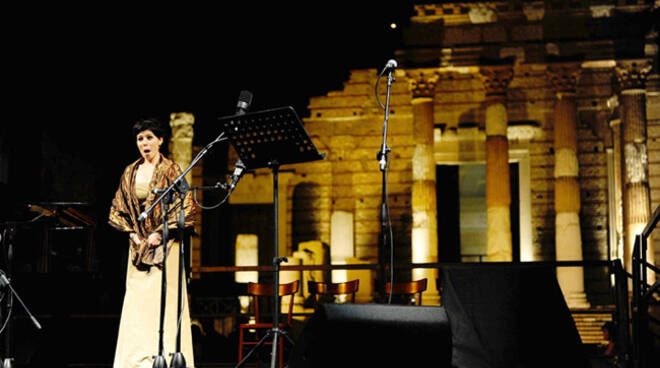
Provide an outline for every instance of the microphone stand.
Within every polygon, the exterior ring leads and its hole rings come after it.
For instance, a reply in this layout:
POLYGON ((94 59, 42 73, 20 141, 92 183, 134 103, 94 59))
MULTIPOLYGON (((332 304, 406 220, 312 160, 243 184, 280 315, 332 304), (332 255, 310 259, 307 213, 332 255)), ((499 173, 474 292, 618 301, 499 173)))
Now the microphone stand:
POLYGON ((138 218, 139 221, 144 221, 150 212, 152 212, 156 205, 161 204, 162 212, 163 229, 162 234, 163 258, 161 289, 160 324, 159 331, 159 342, 158 355, 154 357, 153 368, 167 368, 167 362, 163 355, 164 341, 164 327, 167 281, 166 274, 167 248, 167 243, 169 234, 167 213, 169 212, 169 206, 173 201, 174 190, 179 193, 181 206, 179 219, 177 223, 179 234, 179 250, 180 248, 177 300, 178 300, 177 315, 176 349, 171 362, 171 368, 186 368, 185 358, 180 350, 181 340, 181 305, 182 295, 181 291, 182 283, 184 247, 183 243, 185 223, 184 202, 186 194, 190 189, 184 177, 203 157, 214 144, 225 140, 223 131, 215 140, 210 143, 195 157, 187 168, 165 189, 154 190, 162 195, 147 209, 138 218))
POLYGON ((158 355, 154 357, 153 368, 167 368, 167 363, 163 354, 164 346, 164 326, 166 301, 167 281, 167 265, 167 251, 166 247, 168 240, 169 233, 168 224, 168 218, 169 206, 172 202, 173 198, 170 191, 165 191, 158 200, 153 203, 161 203, 163 228, 162 233, 163 257, 163 261, 161 279, 161 294, 160 307, 159 330, 159 336, 158 355))
MULTIPOLYGON (((0 362, 2 368, 9 368, 13 367, 14 358, 12 358, 10 353, 11 347, 11 313, 13 305, 12 293, 22 306, 36 328, 40 330, 42 327, 34 316, 23 302, 11 285, 10 281, 12 273, 12 267, 13 249, 12 240, 16 231, 17 225, 29 224, 34 222, 44 216, 41 214, 36 217, 26 222, 8 222, 4 223, 5 227, 0 235, 0 241, 2 245, 2 256, 6 271, 0 270, 0 288, 8 287, 11 292, 6 295, 6 299, 3 311, 0 307, 0 320, 3 320, 2 315, 6 315, 4 324, 5 332, 5 348, 4 352, 5 356, 0 362)), ((0 332, 2 332, 3 328, 0 328, 0 332)))
POLYGON ((177 295, 177 325, 176 350, 172 358, 171 365, 172 368, 186 368, 186 363, 185 358, 181 351, 181 333, 182 299, 182 294, 183 278, 186 277, 186 283, 187 281, 187 277, 185 273, 184 254, 184 239, 185 219, 184 202, 186 194, 190 189, 190 188, 185 180, 180 180, 177 186, 177 190, 179 194, 180 202, 180 209, 178 223, 177 223, 179 242, 179 260, 178 258, 179 267, 177 295))
POLYGON ((3 272, 0 271, 0 287, 8 287, 13 295, 19 302, 36 328, 40 330, 42 328, 40 324, 24 303, 13 287, 12 287, 10 282, 3 272))
MULTIPOLYGON (((7 320, 5 337, 4 342, 5 348, 4 352, 5 356, 1 362, 3 366, 11 367, 13 360, 11 356, 11 323, 10 323, 12 304, 10 295, 8 294, 4 304, 4 308, 0 309, 0 321, 2 321, 5 314, 7 320)), ((11 276, 12 273, 11 260, 13 252, 12 240, 15 230, 14 224, 8 223, 5 229, 2 230, 1 238, 2 246, 2 255, 7 275, 11 276)))
MULTIPOLYGON (((185 214, 184 205, 186 193, 192 189, 213 190, 220 188, 226 189, 227 186, 219 183, 213 186, 207 187, 200 187, 190 188, 185 179, 178 181, 176 186, 176 190, 179 194, 180 202, 180 209, 177 224, 179 247, 179 253, 178 268, 179 268, 177 300, 177 324, 176 349, 171 361, 170 368, 187 368, 185 357, 181 351, 181 327, 183 300, 182 294, 183 280, 185 276, 187 284, 187 275, 185 271, 184 253, 185 223, 185 214)), ((164 315, 163 301, 161 307, 161 316, 164 315)), ((163 266, 163 275, 165 270, 163 266)))
MULTIPOLYGON (((391 236, 388 232, 389 214, 389 208, 387 194, 387 177, 389 169, 389 155, 391 150, 387 144, 387 136, 389 116, 390 93, 392 83, 395 81, 392 75, 393 68, 388 69, 386 103, 383 107, 378 98, 378 91, 376 83, 376 97, 378 102, 385 111, 384 124, 383 124, 381 149, 377 154, 377 158, 379 162, 379 166, 382 176, 382 191, 379 218, 381 226, 380 233, 380 264, 385 264, 384 259, 384 250, 387 243, 392 241, 391 236)), ((380 292, 384 297, 385 291, 385 267, 380 267, 380 292)), ((391 282, 393 279, 393 250, 393 246, 390 252, 390 257, 391 261, 390 268, 390 274, 391 282)), ((388 299, 388 304, 391 303, 391 292, 388 299)), ((381 72, 379 79, 383 76, 381 72)))
MULTIPOLYGON (((7 320, 5 338, 4 342, 5 348, 4 352, 5 357, 2 361, 2 367, 12 367, 13 358, 11 356, 11 324, 9 319, 11 318, 12 301, 10 295, 6 295, 6 299, 4 304, 4 308, 0 313, 0 321, 5 313, 7 320)), ((3 229, 2 234, 2 253, 4 264, 5 264, 6 274, 11 278, 12 270, 11 260, 13 253, 12 239, 15 231, 15 224, 8 224, 7 228, 3 229)))

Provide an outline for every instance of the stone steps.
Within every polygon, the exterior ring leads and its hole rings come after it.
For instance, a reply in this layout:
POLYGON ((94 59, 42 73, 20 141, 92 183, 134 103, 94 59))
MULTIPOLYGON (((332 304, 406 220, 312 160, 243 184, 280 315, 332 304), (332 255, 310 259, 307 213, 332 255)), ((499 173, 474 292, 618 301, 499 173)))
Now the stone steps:
POLYGON ((583 344, 606 344, 607 342, 603 337, 602 327, 605 322, 612 321, 612 312, 605 311, 601 312, 595 312, 591 310, 573 310, 571 313, 583 344))

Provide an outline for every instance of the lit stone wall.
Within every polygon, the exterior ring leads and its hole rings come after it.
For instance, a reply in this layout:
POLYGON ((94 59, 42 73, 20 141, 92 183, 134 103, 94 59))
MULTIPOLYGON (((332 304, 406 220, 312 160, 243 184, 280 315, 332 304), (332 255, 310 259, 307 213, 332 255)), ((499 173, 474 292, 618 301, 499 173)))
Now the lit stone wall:
POLYGON ((582 205, 581 222, 584 234, 585 242, 595 245, 584 249, 584 260, 607 259, 609 231, 608 219, 610 214, 607 210, 609 195, 607 165, 607 148, 613 149, 614 141, 613 133, 609 126, 609 121, 611 114, 607 106, 607 101, 614 93, 611 83, 612 71, 606 68, 583 68, 577 90, 579 118, 578 133, 578 155, 580 163, 580 185, 582 189, 581 198, 582 205))
MULTIPOLYGON (((375 70, 354 70, 342 91, 332 91, 326 96, 314 97, 310 102, 311 116, 305 119, 306 127, 321 151, 329 154, 323 163, 296 165, 297 181, 313 181, 326 188, 330 209, 355 213, 355 239, 356 257, 376 261, 379 225, 377 219, 380 200, 380 175, 375 157, 380 143, 383 113, 377 108, 372 92, 375 81, 375 70)), ((506 104, 510 122, 534 122, 541 130, 526 147, 529 151, 532 246, 534 260, 554 260, 554 186, 553 109, 556 97, 546 78, 545 65, 518 65, 507 93, 506 104)), ((437 164, 484 161, 484 89, 474 70, 467 68, 437 68, 440 75, 434 97, 434 121, 437 128, 434 151, 437 164)), ((578 128, 581 196, 584 203, 581 220, 586 259, 605 259, 607 252, 607 165, 605 149, 611 145, 611 137, 603 133, 602 125, 607 122, 604 116, 598 115, 598 123, 590 119, 589 108, 604 106, 608 89, 602 89, 602 75, 586 77, 578 92, 581 122, 578 128)), ((407 230, 410 226, 406 221, 410 213, 411 158, 412 152, 411 132, 410 93, 402 88, 403 75, 393 86, 392 110, 388 142, 394 153, 389 183, 395 224, 395 229, 407 230)), ((398 256, 404 261, 410 259, 402 246, 398 256)), ((409 241, 409 234, 397 234, 397 236, 409 241)))
MULTIPOLYGON (((611 70, 599 68, 582 68, 576 91, 576 98, 578 106, 578 143, 579 177, 581 193, 581 205, 580 220, 583 244, 583 259, 587 261, 594 260, 606 260, 611 247, 616 248, 617 244, 609 244, 611 236, 616 240, 616 229, 610 229, 610 215, 615 216, 609 209, 610 190, 615 191, 608 186, 608 166, 607 149, 613 149, 613 137, 609 122, 609 112, 607 106, 607 101, 614 91, 611 84, 611 70)), ((584 268, 585 290, 590 300, 596 304, 602 304, 609 299, 607 270, 603 268, 588 268, 584 268)))

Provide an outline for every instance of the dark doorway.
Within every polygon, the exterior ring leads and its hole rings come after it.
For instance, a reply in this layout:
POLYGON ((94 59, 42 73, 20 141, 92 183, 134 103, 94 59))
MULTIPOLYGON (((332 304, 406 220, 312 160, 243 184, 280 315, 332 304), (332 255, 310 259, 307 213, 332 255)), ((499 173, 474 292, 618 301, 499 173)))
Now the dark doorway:
POLYGON ((510 190, 511 196, 510 217, 511 225, 512 247, 512 258, 513 262, 520 262, 520 204, 519 181, 519 164, 515 162, 509 164, 510 170, 510 190))
MULTIPOLYGON (((234 250, 237 234, 255 234, 258 238, 259 265, 265 266, 272 265, 272 259, 274 255, 274 221, 273 206, 269 204, 250 204, 246 205, 230 205, 230 212, 231 226, 228 230, 230 242, 228 243, 234 250)), ((266 282, 272 280, 271 272, 262 272, 259 276, 260 282, 266 282)))
MULTIPOLYGON (((479 262, 486 261, 486 231, 487 223, 485 195, 485 165, 481 163, 460 165, 436 165, 436 172, 437 224, 438 234, 438 262, 479 262)), ((514 262, 520 262, 520 230, 519 173, 518 163, 510 163, 510 181, 511 201, 510 212, 512 243, 512 258, 514 262)))
POLYGON ((460 262, 460 225, 459 216, 460 212, 459 195, 459 165, 438 165, 436 168, 436 187, 437 209, 438 249, 438 262, 460 262))

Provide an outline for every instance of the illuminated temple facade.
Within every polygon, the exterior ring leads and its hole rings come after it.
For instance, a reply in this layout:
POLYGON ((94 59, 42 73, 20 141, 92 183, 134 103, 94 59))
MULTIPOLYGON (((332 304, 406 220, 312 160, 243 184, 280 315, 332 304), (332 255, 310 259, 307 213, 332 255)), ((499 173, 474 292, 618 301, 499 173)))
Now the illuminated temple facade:
MULTIPOLYGON (((392 86, 387 144, 391 149, 388 189, 396 264, 447 262, 622 260, 629 270, 633 239, 646 224, 660 200, 660 78, 658 74, 658 24, 660 3, 647 0, 601 0, 597 1, 515 1, 450 3, 417 5, 403 32, 405 46, 394 57, 399 63, 392 86)), ((343 88, 311 99, 305 127, 320 152, 328 154, 325 160, 282 167, 279 177, 279 254, 288 256, 290 264, 330 263, 335 264, 377 263, 384 252, 379 246, 382 177, 376 157, 381 145, 384 114, 373 93, 378 69, 353 70, 343 88)), ((606 270, 572 267, 558 269, 558 279, 570 307, 579 309, 598 304, 598 292, 606 270)), ((272 173, 266 168, 245 176, 230 199, 231 205, 272 204, 272 173)), ((409 280, 428 277, 429 283, 423 304, 438 304, 437 270, 419 269, 399 271, 396 277, 409 280)), ((359 300, 368 301, 373 292, 374 272, 334 271, 332 281, 361 277, 359 300)), ((649 246, 648 258, 651 263, 660 258, 659 236, 649 246)), ((237 264, 250 265, 238 259, 252 243, 237 244, 237 264)), ((384 102, 386 79, 381 79, 379 94, 384 102)))

